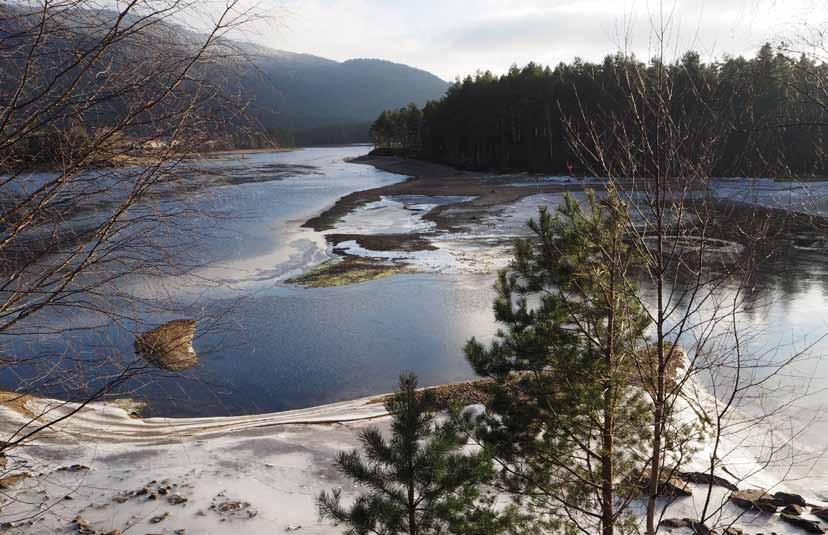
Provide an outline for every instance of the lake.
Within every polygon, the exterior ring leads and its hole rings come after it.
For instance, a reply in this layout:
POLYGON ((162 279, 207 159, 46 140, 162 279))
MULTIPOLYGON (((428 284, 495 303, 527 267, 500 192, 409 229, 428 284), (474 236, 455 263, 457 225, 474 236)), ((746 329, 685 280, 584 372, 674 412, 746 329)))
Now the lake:
MULTIPOLYGON (((126 384, 121 392, 149 402, 148 414, 168 416, 201 416, 269 412, 310 406, 392 391, 401 370, 415 371, 425 387, 474 377, 462 354, 462 345, 472 336, 489 340, 496 330, 492 310, 494 272, 508 259, 507 237, 523 232, 523 221, 541 204, 558 202, 558 195, 528 197, 490 217, 466 234, 450 234, 435 241, 440 249, 413 259, 426 273, 404 274, 343 287, 308 289, 286 284, 285 280, 332 256, 323 234, 300 226, 344 195, 406 179, 368 166, 348 163, 344 159, 367 153, 369 147, 353 146, 231 156, 206 161, 203 166, 238 175, 238 183, 216 186, 192 195, 190 201, 221 216, 193 223, 204 231, 205 239, 196 246, 201 266, 188 278, 175 277, 124 281, 122 291, 140 298, 125 319, 102 318, 74 310, 69 313, 52 312, 39 319, 40 327, 54 326, 55 334, 13 340, 7 345, 17 352, 47 355, 71 347, 79 357, 61 365, 78 386, 94 361, 110 355, 132 356, 133 332, 179 317, 199 317, 199 334, 195 344, 200 357, 200 366, 183 374, 147 373, 126 384), (67 326, 100 328, 65 332, 67 326)), ((828 346, 818 338, 828 331, 828 280, 823 249, 807 247, 792 251, 783 270, 767 272, 756 285, 755 305, 745 319, 757 334, 753 342, 758 352, 776 348, 778 356, 817 341, 810 351, 813 356, 825 355, 828 346)), ((346 217, 340 227, 356 232, 364 228, 418 230, 423 223, 418 217, 431 206, 451 200, 431 199, 388 199, 346 217)), ((828 384, 828 368, 817 359, 803 360, 795 370, 817 384, 828 384)), ((5 387, 14 387, 22 378, 7 371, 1 376, 5 387)), ((42 391, 60 394, 52 384, 42 383, 42 391)))

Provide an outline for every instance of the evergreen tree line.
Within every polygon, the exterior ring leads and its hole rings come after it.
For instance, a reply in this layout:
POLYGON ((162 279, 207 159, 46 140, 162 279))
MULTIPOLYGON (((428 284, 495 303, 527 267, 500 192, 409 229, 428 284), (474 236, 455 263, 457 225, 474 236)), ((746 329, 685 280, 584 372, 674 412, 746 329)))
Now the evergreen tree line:
POLYGON ((384 110, 371 126, 369 132, 372 140, 379 149, 390 149, 406 155, 416 155, 422 150, 422 130, 424 122, 423 112, 412 102, 408 106, 395 110, 384 110))
POLYGON ((799 175, 824 174, 826 98, 820 82, 825 79, 828 68, 806 57, 794 58, 777 52, 766 43, 753 59, 729 56, 717 62, 704 63, 696 52, 688 52, 679 60, 664 67, 656 60, 645 63, 623 55, 607 56, 601 64, 577 60, 550 68, 531 63, 500 76, 485 71, 453 84, 441 100, 430 102, 420 111, 414 105, 398 110, 383 112, 370 129, 377 147, 398 149, 431 160, 471 169, 558 172, 585 171, 571 148, 567 132, 581 123, 617 123, 629 115, 631 95, 643 101, 666 82, 672 92, 670 119, 688 130, 705 129, 715 133, 714 169, 717 176, 744 176, 770 172, 799 175))

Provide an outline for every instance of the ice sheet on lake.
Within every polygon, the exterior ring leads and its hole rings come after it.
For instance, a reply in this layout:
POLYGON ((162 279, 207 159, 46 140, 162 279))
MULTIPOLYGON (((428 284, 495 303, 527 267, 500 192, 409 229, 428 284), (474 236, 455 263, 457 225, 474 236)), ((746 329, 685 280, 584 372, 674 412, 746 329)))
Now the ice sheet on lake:
POLYGON ((468 273, 489 273, 505 267, 508 263, 510 246, 499 240, 473 240, 455 235, 447 235, 432 241, 438 249, 422 251, 373 251, 362 247, 355 241, 351 240, 340 243, 335 247, 350 255, 371 258, 384 259, 392 262, 412 265, 417 271, 449 274, 468 273))
MULTIPOLYGON (((349 255, 381 259, 411 265, 418 271, 449 274, 464 273, 490 273, 506 267, 511 257, 511 246, 514 238, 527 235, 529 231, 527 224, 528 218, 537 216, 539 207, 546 206, 552 209, 562 202, 563 196, 556 192, 528 196, 482 218, 463 232, 435 234, 429 238, 437 250, 417 251, 374 251, 362 247, 354 240, 340 242, 334 246, 349 255)), ((463 203, 473 198, 467 197, 435 197, 407 196, 386 198, 366 206, 364 210, 354 212, 341 224, 337 226, 335 233, 355 233, 357 227, 364 234, 424 232, 433 228, 421 216, 440 204, 454 204, 446 211, 465 210, 463 203), (360 219, 358 227, 354 224, 355 216, 360 219)))
POLYGON ((742 178, 740 179, 717 179, 713 184, 714 191, 719 198, 741 203, 745 203, 774 208, 779 208, 799 213, 815 215, 828 215, 828 181, 782 181, 766 178, 760 178, 754 179, 742 178))

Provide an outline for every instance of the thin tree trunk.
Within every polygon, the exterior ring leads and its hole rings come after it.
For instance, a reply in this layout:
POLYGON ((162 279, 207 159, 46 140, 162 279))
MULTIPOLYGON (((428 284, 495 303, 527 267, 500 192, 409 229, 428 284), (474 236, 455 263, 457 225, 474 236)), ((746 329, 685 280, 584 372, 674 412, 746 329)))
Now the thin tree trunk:
POLYGON ((408 486, 408 509, 409 535, 417 535, 416 514, 415 493, 413 473, 413 468, 412 471, 408 486))
POLYGON ((602 441, 601 461, 602 465, 602 535, 614 535, 614 476, 613 456, 614 440, 614 406, 615 402, 614 365, 615 312, 616 308, 614 270, 618 269, 617 256, 614 252, 612 261, 617 265, 612 267, 612 273, 610 279, 607 327, 607 342, 605 352, 606 376, 604 387, 602 441))

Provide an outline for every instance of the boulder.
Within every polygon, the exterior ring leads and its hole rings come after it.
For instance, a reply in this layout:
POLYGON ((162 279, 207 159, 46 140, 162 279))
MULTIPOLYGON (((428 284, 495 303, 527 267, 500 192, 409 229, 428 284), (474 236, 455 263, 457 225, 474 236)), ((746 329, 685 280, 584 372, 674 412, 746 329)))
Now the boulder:
POLYGON ((800 505, 790 504, 785 506, 781 513, 790 515, 801 516, 803 509, 800 505))
POLYGON ((811 514, 821 519, 821 520, 828 521, 828 508, 816 507, 812 507, 811 514))
POLYGON ((824 534, 825 530, 820 526, 818 522, 802 518, 801 517, 787 514, 781 514, 780 519, 809 533, 824 534))
POLYGON ((692 492, 686 483, 680 479, 673 477, 660 482, 659 483, 659 496, 666 497, 687 497, 692 496, 692 492))
POLYGON ((172 505, 177 505, 186 503, 189 500, 181 495, 175 494, 168 498, 168 503, 172 505))
POLYGON ((723 487, 735 492, 739 490, 738 486, 726 479, 706 472, 680 472, 680 478, 685 481, 698 484, 711 484, 723 487))
POLYGON ((801 495, 789 493, 781 492, 774 493, 774 497, 781 501, 785 505, 794 505, 798 506, 803 507, 807 506, 807 502, 801 495))
POLYGON ((780 501, 764 490, 745 490, 732 493, 729 499, 737 506, 747 509, 755 509, 763 512, 772 514, 776 512, 778 507, 782 505, 780 501))

